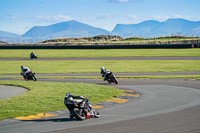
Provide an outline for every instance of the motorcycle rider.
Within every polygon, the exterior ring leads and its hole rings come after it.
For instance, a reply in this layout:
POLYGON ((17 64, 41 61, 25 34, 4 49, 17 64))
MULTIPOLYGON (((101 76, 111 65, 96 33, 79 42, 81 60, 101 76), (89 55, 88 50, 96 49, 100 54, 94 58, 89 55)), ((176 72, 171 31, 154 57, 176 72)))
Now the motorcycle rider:
POLYGON ((113 73, 112 72, 108 70, 103 67, 101 67, 101 74, 103 78, 104 76, 104 81, 108 79, 109 75, 113 73))
POLYGON ((32 52, 31 51, 30 58, 36 58, 36 54, 32 52))
MULTIPOLYGON (((71 95, 73 94, 67 93, 65 97, 65 99, 67 99, 70 101, 73 101, 73 99, 85 99, 85 97, 81 96, 71 95), (70 99, 68 99, 68 98, 69 98, 70 99)), ((67 100, 64 100, 64 102, 65 101, 67 100)))
MULTIPOLYGON (((88 104, 91 111, 92 107, 88 99, 82 96, 79 96, 73 95, 69 93, 67 93, 64 99, 64 104, 67 105, 66 101, 67 102, 73 102, 75 98, 76 99, 87 99, 85 100, 89 103, 88 104)), ((70 111, 70 118, 73 118, 74 117, 70 111)), ((66 107, 67 107, 67 106, 66 105, 66 107)))
POLYGON ((27 75, 31 70, 29 68, 22 65, 21 68, 21 75, 25 76, 25 77, 29 76, 27 75))

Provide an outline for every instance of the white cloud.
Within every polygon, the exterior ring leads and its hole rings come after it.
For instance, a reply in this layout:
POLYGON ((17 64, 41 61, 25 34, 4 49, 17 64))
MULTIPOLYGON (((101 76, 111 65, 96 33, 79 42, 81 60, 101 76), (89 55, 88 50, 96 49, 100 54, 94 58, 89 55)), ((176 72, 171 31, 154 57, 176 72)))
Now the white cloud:
POLYGON ((132 20, 137 20, 138 19, 137 16, 133 15, 131 15, 128 17, 132 20))
POLYGON ((63 15, 49 16, 42 16, 39 15, 35 17, 41 20, 54 21, 67 21, 71 20, 71 17, 69 16, 63 15))
POLYGON ((129 0, 118 0, 118 2, 129 2, 129 0))
POLYGON ((62 15, 59 15, 52 17, 56 20, 62 20, 67 21, 72 19, 68 16, 62 15))
POLYGON ((11 16, 12 19, 17 19, 17 17, 15 16, 11 16))
POLYGON ((174 15, 174 18, 185 18, 183 16, 179 15, 174 15))
POLYGON ((176 14, 175 15, 165 16, 153 16, 152 20, 153 18, 153 20, 162 21, 166 21, 167 19, 174 18, 180 18, 193 21, 198 20, 200 19, 200 18, 195 18, 188 16, 184 16, 176 14))
POLYGON ((171 17, 169 16, 155 16, 151 19, 154 20, 161 21, 165 21, 171 17))
POLYGON ((0 16, 0 19, 1 21, 6 20, 16 20, 18 17, 19 19, 19 17, 12 15, 8 15, 4 16, 0 16))

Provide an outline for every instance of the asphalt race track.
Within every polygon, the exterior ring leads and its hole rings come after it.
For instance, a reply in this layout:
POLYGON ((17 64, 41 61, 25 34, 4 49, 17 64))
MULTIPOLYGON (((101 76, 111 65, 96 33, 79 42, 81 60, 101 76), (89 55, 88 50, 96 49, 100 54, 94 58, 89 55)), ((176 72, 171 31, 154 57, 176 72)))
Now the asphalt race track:
POLYGON ((0 85, 0 92, 1 92, 0 96, 0 100, 5 99, 9 97, 11 97, 22 94, 23 93, 27 92, 27 89, 21 88, 22 87, 10 86, 0 85))
POLYGON ((123 89, 133 90, 141 93, 139 98, 132 98, 129 102, 114 104, 116 103, 105 104, 104 108, 97 109, 102 114, 100 118, 89 119, 84 121, 78 121, 69 119, 69 115, 68 111, 57 111, 58 116, 44 118, 40 119, 25 121, 18 120, 12 119, 8 119, 0 121, 0 133, 39 133, 43 132, 62 133, 68 132, 73 133, 91 132, 92 133, 162 133, 200 133, 200 81, 191 79, 119 79, 119 85, 113 85, 115 84, 110 85, 104 81, 97 79, 56 79, 38 79, 39 81, 60 82, 80 82, 89 83, 112 86, 123 89))

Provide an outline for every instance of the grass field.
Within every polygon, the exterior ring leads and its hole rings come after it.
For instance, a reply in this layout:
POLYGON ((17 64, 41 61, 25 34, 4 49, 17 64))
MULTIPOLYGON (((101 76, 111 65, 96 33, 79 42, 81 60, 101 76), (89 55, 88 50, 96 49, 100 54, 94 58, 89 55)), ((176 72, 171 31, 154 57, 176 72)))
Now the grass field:
MULTIPOLYGON (((82 95, 88 97, 92 103, 98 103, 122 94, 120 90, 113 88, 103 86, 87 84, 77 83, 70 83, 48 82, 43 82, 12 81, 6 81, 0 80, 0 84, 12 85, 25 87, 31 89, 27 93, 0 101, 0 119, 10 118, 14 118, 18 116, 22 116, 44 112, 51 111, 62 110, 66 108, 63 103, 63 99, 66 93, 69 92, 76 95, 82 95)), ((80 61, 76 60, 58 60, 60 61, 52 60, 44 61, 38 60, 25 60, 21 61, 20 60, 16 61, 0 61, 0 74, 19 74, 17 77, 23 78, 20 76, 20 66, 23 65, 27 66, 35 72, 37 76, 38 73, 93 73, 100 72, 100 67, 103 66, 110 70, 114 72, 164 72, 187 71, 200 71, 200 60, 97 60, 99 61, 91 60, 84 60, 80 61)), ((106 50, 0 50, 0 58, 29 58, 29 54, 33 51, 37 54, 39 58, 44 57, 50 58, 51 57, 93 57, 129 57, 170 56, 200 56, 200 49, 113 49, 108 49, 106 50)), ((142 75, 136 76, 120 76, 117 78, 193 78, 200 79, 200 75, 142 75)), ((64 76, 54 77, 53 76, 50 78, 68 78, 64 76)), ((92 76, 91 78, 102 78, 92 76)), ((77 78, 75 75, 75 77, 71 76, 71 78, 77 78)), ((87 77, 80 77, 83 78, 89 78, 87 77)))
MULTIPOLYGON (((194 78, 198 80, 200 79, 200 75, 134 75, 124 76, 114 75, 119 79, 161 79, 176 78, 194 78)), ((102 77, 100 76, 37 76, 37 77, 40 81, 41 77, 43 79, 47 78, 45 79, 62 79, 60 80, 65 79, 102 79, 102 77)), ((20 75, 16 76, 0 76, 0 78, 4 78, 19 79, 23 80, 23 77, 20 75)))
POLYGON ((100 72, 100 67, 103 66, 110 70, 114 72, 159 72, 180 71, 199 71, 200 65, 200 60, 112 60, 110 61, 106 60, 92 61, 94 60, 88 61, 66 61, 68 60, 50 61, 29 60, 27 61, 0 61, 0 74, 19 74, 20 72, 20 66, 23 65, 27 66, 31 69, 37 73, 93 73, 100 72))
POLYGON ((88 84, 80 83, 71 83, 49 82, 42 82, 36 81, 38 82, 16 81, 0 81, 0 84, 19 86, 31 89, 27 93, 17 96, 3 100, 0 100, 0 119, 10 118, 14 118, 18 116, 24 116, 32 114, 35 114, 43 112, 52 111, 62 110, 66 109, 65 105, 64 104, 64 98, 65 94, 69 92, 72 94, 77 95, 81 95, 86 97, 90 100, 92 104, 97 103, 99 103, 120 95, 123 93, 121 90, 115 88, 97 85, 88 84))
POLYGON ((50 49, 46 50, 45 49, 35 50, 37 49, 31 50, 8 50, 6 49, 0 50, 0 58, 29 58, 29 55, 32 51, 37 54, 38 57, 61 57, 59 58, 66 57, 135 57, 162 56, 200 56, 200 49, 196 48, 190 49, 106 49, 92 50, 94 49, 88 50, 89 49, 82 50, 78 49, 74 50, 73 49, 55 50, 50 49))

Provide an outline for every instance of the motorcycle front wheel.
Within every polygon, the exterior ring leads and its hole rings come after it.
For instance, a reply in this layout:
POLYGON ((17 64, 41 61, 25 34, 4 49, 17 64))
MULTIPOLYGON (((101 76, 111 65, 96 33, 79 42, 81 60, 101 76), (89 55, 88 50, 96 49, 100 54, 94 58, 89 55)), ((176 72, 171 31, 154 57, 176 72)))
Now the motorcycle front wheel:
POLYGON ((94 116, 95 118, 99 118, 100 116, 100 114, 97 110, 93 109, 94 116))
POLYGON ((32 77, 33 81, 37 81, 37 79, 35 75, 33 73, 32 77))

